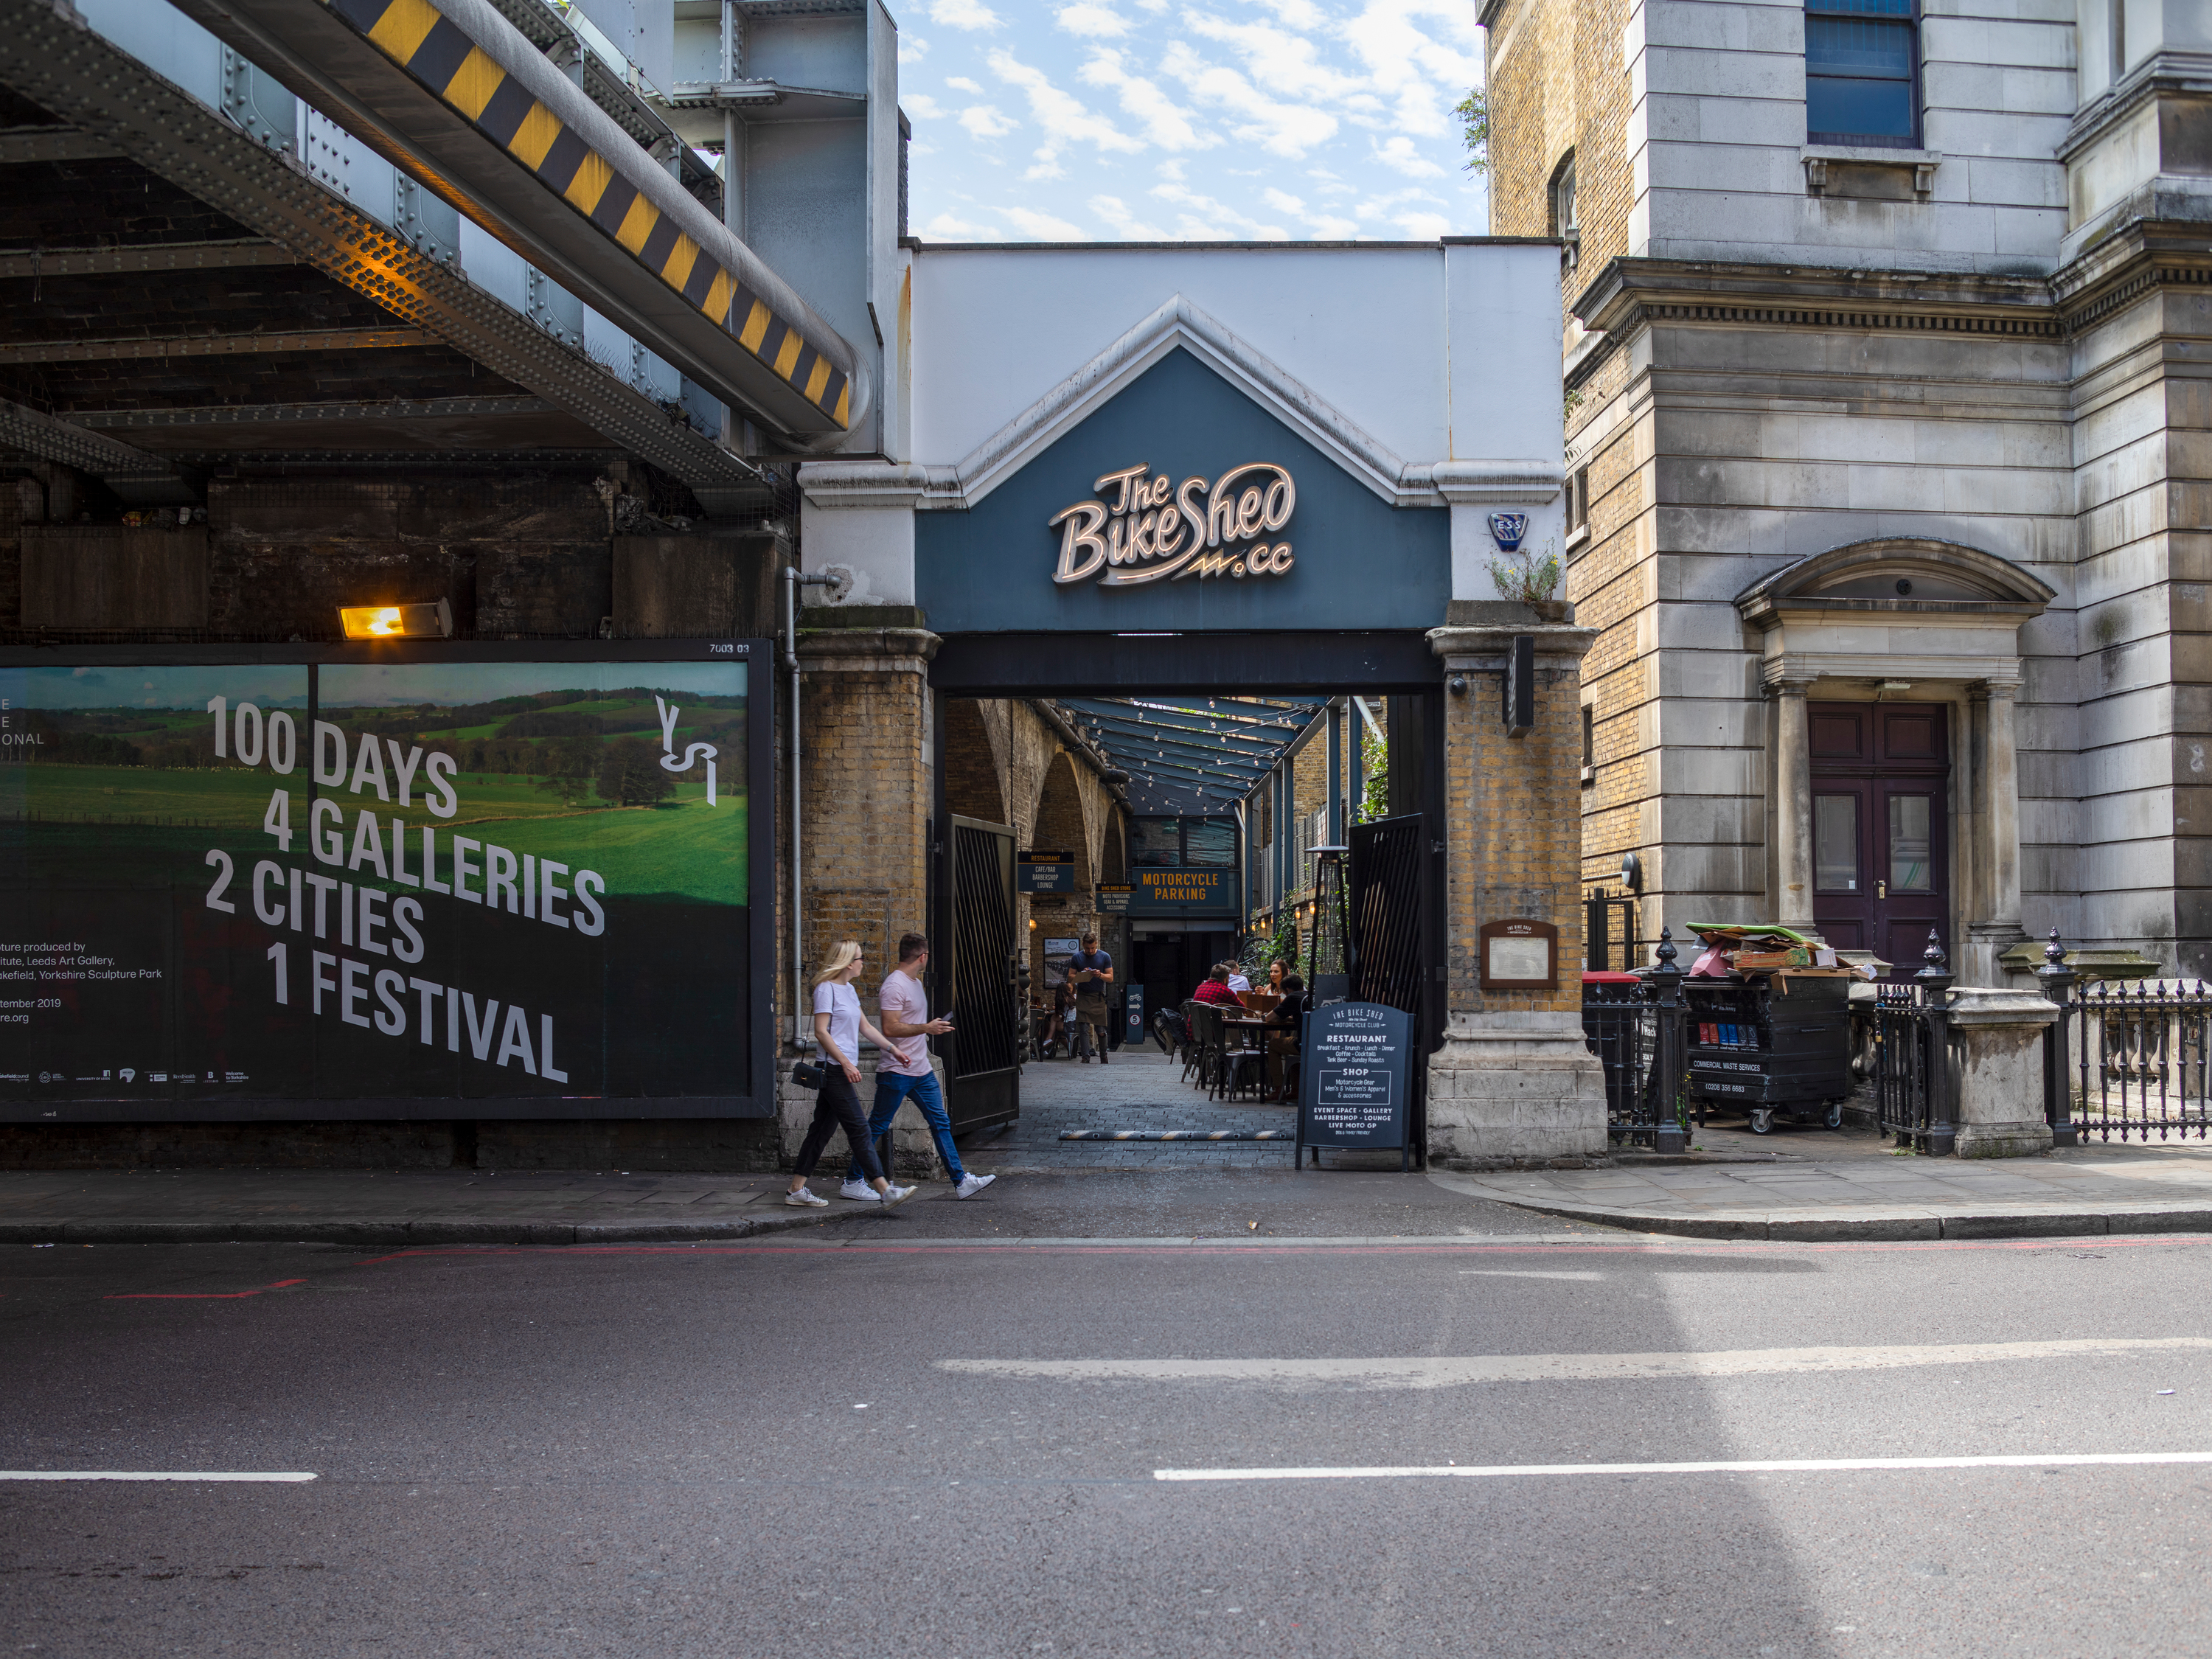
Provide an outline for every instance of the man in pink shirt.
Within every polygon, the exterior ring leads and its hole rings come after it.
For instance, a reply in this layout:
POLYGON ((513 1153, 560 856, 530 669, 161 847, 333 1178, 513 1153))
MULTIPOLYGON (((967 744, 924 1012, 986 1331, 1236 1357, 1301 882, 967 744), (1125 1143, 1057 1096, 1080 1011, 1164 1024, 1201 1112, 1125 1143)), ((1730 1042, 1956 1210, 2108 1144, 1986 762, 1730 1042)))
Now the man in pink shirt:
MULTIPOLYGON (((996 1178, 963 1171, 939 1085, 931 1066, 926 1039, 953 1030, 951 1021, 928 1018, 927 995, 921 982, 930 949, 926 936, 909 933, 900 939, 898 966, 883 981, 878 997, 880 1030, 891 1042, 878 1051, 875 1097, 867 1127, 869 1139, 877 1140, 887 1131, 901 1104, 910 1097, 922 1113, 959 1199, 971 1198, 996 1178)), ((855 1161, 841 1191, 841 1196, 860 1202, 881 1201, 855 1161)))

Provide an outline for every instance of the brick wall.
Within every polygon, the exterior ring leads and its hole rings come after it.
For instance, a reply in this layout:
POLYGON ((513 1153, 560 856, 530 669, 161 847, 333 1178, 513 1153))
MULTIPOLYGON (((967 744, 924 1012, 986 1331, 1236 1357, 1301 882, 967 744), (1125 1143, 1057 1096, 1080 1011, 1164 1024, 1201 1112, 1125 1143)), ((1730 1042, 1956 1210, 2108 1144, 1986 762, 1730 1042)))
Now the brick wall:
POLYGON ((1538 632, 1537 726, 1521 738, 1509 737, 1499 714, 1496 674, 1504 669, 1510 634, 1468 629, 1464 657, 1457 647, 1448 660, 1456 669, 1464 662, 1472 684, 1467 694, 1444 698, 1449 1010, 1452 1015, 1579 1012, 1582 915, 1577 866, 1581 851, 1579 803, 1579 646, 1587 636, 1579 629, 1553 628, 1538 632), (1538 919, 1558 927, 1558 990, 1486 992, 1480 988, 1480 930, 1486 922, 1516 918, 1538 919))
POLYGON ((1490 20, 1486 82, 1491 123, 1490 228, 1494 234, 1544 236, 1551 234, 1549 188, 1559 162, 1571 150, 1575 155, 1581 249, 1563 276, 1563 300, 1571 299, 1609 259, 1626 252, 1634 182, 1625 142, 1633 87, 1622 55, 1622 32, 1629 16, 1626 0, 1509 0, 1490 20))

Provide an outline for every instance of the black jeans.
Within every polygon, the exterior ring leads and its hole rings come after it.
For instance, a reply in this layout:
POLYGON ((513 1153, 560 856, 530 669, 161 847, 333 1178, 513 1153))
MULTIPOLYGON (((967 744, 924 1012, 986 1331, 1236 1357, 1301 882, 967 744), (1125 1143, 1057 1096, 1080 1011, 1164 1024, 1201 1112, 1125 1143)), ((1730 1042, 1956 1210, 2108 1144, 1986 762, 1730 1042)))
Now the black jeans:
POLYGON ((868 1180, 881 1178, 883 1171, 867 1133, 867 1124, 854 1087, 832 1061, 824 1060, 830 1070, 818 1093, 816 1111, 798 1157, 794 1172, 803 1179, 811 1176, 832 1135, 842 1127, 855 1160, 868 1180))

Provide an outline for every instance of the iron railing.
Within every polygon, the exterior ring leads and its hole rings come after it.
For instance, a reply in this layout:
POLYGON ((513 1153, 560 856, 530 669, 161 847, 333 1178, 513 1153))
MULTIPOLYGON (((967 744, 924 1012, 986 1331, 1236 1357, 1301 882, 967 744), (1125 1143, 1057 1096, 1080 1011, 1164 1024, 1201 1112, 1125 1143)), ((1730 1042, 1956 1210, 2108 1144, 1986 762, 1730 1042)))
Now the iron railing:
POLYGON ((2188 978, 2096 983, 2077 989, 2054 929, 2038 977, 2061 1014, 2047 1033, 2045 1054, 2046 1115, 2056 1146, 2075 1146, 2085 1133, 2106 1142, 2212 1137, 2212 982, 2188 978))
POLYGON ((1874 1012, 1872 1068, 1880 1131, 1902 1146, 1931 1155, 1948 1155, 1955 1152, 1956 1124, 1949 1065, 1948 1004, 1952 978, 1937 933, 1931 929, 1923 969, 1910 980, 1878 983, 1874 1012))
POLYGON ((1686 1152, 1689 1145, 1685 1006, 1671 931, 1662 931, 1656 969, 1635 984, 1599 982, 1585 986, 1581 1020, 1587 1045, 1604 1069, 1609 1141, 1648 1146, 1658 1152, 1686 1152))

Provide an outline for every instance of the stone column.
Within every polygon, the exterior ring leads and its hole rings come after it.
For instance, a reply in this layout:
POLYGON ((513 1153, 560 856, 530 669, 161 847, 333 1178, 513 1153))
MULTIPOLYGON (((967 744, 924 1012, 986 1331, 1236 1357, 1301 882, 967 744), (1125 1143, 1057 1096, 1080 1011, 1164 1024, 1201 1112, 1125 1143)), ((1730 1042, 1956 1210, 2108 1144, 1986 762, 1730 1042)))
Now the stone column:
MULTIPOLYGON (((940 641, 922 627, 918 610, 804 608, 797 653, 801 661, 802 941, 807 982, 828 946, 845 938, 860 940, 867 956, 867 972, 855 988, 871 1019, 876 1018, 875 989, 895 963, 900 933, 927 931, 928 822, 934 794, 927 665, 940 641)), ((777 998, 782 1032, 789 1033, 794 993, 788 902, 790 842, 787 821, 776 899, 784 918, 777 959, 777 998)), ((812 1094, 790 1089, 786 1065, 782 1115, 786 1158, 794 1155, 814 1107, 812 1094)), ((895 1126, 899 1162, 911 1170, 930 1146, 917 1111, 908 1107, 895 1126)), ((871 1097, 870 1060, 863 1059, 862 1101, 871 1097)), ((788 814, 788 774, 778 817, 788 814)), ((780 749, 789 742, 787 724, 777 732, 780 749)), ((779 705, 788 684, 778 684, 779 705)))
POLYGON ((1975 686, 1970 693, 1982 717, 1977 723, 1983 735, 1978 775, 1972 780, 1975 823, 1980 837, 1972 852, 1981 914, 1969 919, 1962 968, 1970 984, 2003 985, 2008 974, 2000 959, 2007 950, 2027 939, 2021 925, 2018 777, 2015 725, 2017 682, 1991 680, 1975 686))
POLYGON ((1956 1130, 1955 1155, 1961 1157, 2000 1158, 2024 1156, 2051 1151, 2054 1138, 2045 1116, 2044 1031, 2059 1015, 2056 1006, 2033 992, 1970 987, 1954 992, 1949 1011, 1956 1130))
POLYGON ((1605 1154, 1607 1112, 1602 1071, 1582 1035, 1579 972, 1582 956, 1579 662, 1595 638, 1595 629, 1535 623, 1443 628, 1427 635, 1443 667, 1445 823, 1431 830, 1447 847, 1447 1022, 1443 1045, 1429 1061, 1427 1121, 1431 1160, 1451 1169, 1579 1162, 1605 1154), (1485 992, 1480 983, 1480 929, 1486 921, 1534 919, 1558 927, 1557 989, 1485 992), (1536 726, 1519 738, 1509 738, 1502 714, 1502 680, 1516 634, 1537 639, 1536 726))
POLYGON ((1790 676, 1769 685, 1774 786, 1773 840, 1775 921, 1781 926, 1808 933, 1814 927, 1813 813, 1807 695, 1810 679, 1790 676))

